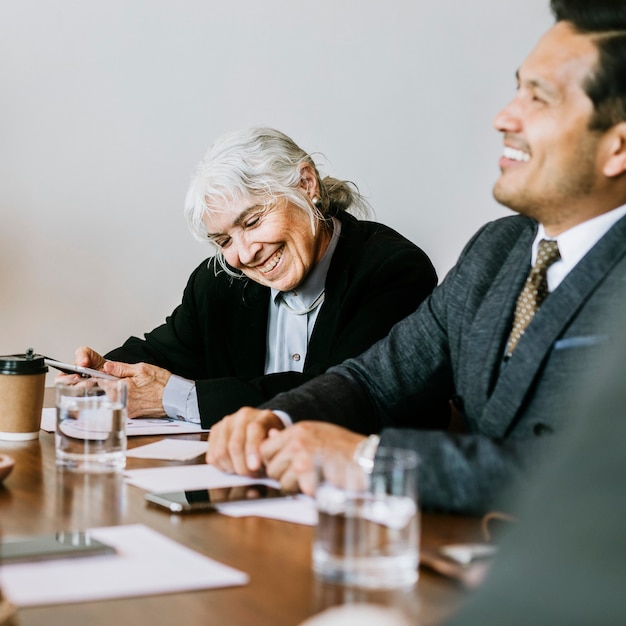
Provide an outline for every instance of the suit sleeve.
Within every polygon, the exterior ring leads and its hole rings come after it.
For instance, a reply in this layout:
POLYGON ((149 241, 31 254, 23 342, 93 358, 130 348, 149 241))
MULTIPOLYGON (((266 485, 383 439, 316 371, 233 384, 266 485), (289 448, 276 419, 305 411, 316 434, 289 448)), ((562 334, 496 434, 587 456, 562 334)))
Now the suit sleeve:
POLYGON ((544 437, 535 441, 494 440, 479 434, 468 435, 435 431, 418 431, 410 429, 388 429, 383 431, 380 445, 407 448, 417 451, 420 458, 419 481, 419 501, 422 508, 465 514, 481 515, 493 509, 508 510, 511 504, 505 494, 518 491, 513 486, 518 487, 526 483, 532 467, 544 458, 546 449, 553 445, 552 437, 544 437))

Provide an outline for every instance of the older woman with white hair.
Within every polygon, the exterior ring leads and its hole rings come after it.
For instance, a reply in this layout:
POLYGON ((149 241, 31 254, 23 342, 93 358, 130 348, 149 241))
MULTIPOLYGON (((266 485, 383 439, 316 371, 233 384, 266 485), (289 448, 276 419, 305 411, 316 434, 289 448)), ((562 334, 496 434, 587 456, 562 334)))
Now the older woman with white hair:
POLYGON ((328 367, 356 355, 387 334, 393 324, 413 311, 438 282, 431 262, 419 248, 393 230, 378 223, 356 219, 347 210, 367 213, 367 205, 354 186, 328 177, 322 179, 311 156, 281 132, 268 128, 254 128, 227 134, 210 146, 192 181, 187 195, 185 212, 193 235, 216 246, 216 254, 199 265, 189 279, 180 304, 163 324, 140 338, 133 337, 103 357, 87 346, 76 350, 76 363, 129 379, 129 416, 174 416, 203 424, 208 429, 223 416, 245 405, 254 406, 325 371, 328 367))

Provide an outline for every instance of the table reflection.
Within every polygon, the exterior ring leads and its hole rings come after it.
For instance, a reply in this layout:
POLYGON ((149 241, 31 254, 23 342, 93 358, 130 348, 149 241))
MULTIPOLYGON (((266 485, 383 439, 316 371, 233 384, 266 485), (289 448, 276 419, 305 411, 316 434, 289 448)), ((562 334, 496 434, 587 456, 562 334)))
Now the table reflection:
POLYGON ((58 531, 79 531, 95 527, 116 525, 121 523, 126 511, 127 503, 126 490, 122 475, 116 472, 106 473, 80 473, 57 468, 56 493, 56 527, 58 531))
POLYGON ((415 594, 413 589, 399 589, 375 591, 345 585, 330 583, 313 578, 313 602, 312 613, 317 613, 331 607, 349 604, 371 603, 383 606, 389 606, 401 611, 411 623, 420 623, 421 604, 418 595, 415 594))

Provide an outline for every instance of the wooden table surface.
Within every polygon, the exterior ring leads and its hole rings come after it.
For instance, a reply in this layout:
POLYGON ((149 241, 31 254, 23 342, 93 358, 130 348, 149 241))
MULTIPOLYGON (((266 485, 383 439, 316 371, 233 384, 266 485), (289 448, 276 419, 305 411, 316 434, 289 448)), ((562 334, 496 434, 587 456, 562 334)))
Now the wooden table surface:
MULTIPOLYGON (((38 440, 27 442, 0 442, 0 452, 12 456, 16 462, 15 468, 0 487, 0 531, 4 534, 27 534, 131 523, 142 523, 211 558, 246 572, 251 577, 248 586, 135 598, 21 609, 19 613, 19 626, 118 625, 194 625, 198 624, 273 626, 293 626, 322 609, 345 602, 369 601, 400 606, 422 626, 439 623, 459 607, 467 593, 456 582, 421 567, 419 582, 412 591, 370 592, 316 581, 311 570, 311 548, 313 529, 307 526, 254 517, 233 518, 214 513, 177 516, 145 505, 142 490, 125 484, 122 476, 114 474, 81 474, 55 468, 54 435, 42 431, 38 440)), ((422 513, 422 549, 431 551, 446 543, 480 539, 479 519, 422 513)), ((178 464, 166 462, 128 458, 128 469, 178 464)), ((161 437, 131 437, 128 444, 130 448, 155 441, 161 437)), ((178 435, 190 439, 206 439, 206 435, 178 435)))

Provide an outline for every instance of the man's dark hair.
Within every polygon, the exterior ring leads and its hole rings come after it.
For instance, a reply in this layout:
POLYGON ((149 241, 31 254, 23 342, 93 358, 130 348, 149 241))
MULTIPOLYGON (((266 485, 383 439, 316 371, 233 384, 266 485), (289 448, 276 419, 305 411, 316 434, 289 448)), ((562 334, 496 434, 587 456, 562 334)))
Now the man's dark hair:
POLYGON ((571 23, 578 32, 591 36, 598 49, 599 61, 594 71, 588 76, 583 85, 584 90, 592 101, 594 106, 594 113, 589 124, 591 130, 603 131, 622 121, 626 121, 626 0, 551 0, 551 8, 556 21, 566 21, 571 23))

